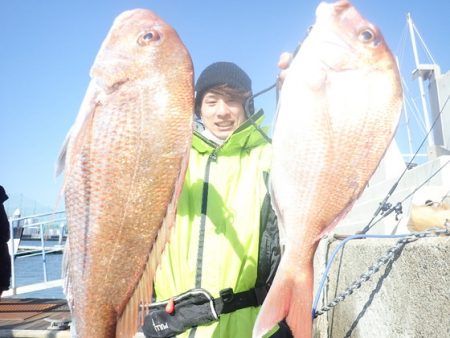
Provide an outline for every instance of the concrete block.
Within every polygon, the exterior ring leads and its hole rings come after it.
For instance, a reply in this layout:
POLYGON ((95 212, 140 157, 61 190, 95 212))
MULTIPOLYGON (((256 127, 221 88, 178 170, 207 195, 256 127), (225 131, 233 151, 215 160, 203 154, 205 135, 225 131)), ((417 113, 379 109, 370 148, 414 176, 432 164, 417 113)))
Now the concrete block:
MULTIPOLYGON (((439 236, 419 239, 403 246, 390 262, 384 266, 368 281, 333 309, 318 317, 314 321, 315 332, 314 337, 332 337, 341 338, 345 337, 382 338, 409 337, 450 337, 450 236, 439 236)), ((369 267, 395 245, 398 239, 357 239, 349 241, 337 255, 330 272, 327 285, 322 294, 318 309, 333 299, 367 271, 369 267)), ((316 290, 327 260, 340 241, 329 241, 325 238, 320 244, 315 259, 315 282, 316 290)))

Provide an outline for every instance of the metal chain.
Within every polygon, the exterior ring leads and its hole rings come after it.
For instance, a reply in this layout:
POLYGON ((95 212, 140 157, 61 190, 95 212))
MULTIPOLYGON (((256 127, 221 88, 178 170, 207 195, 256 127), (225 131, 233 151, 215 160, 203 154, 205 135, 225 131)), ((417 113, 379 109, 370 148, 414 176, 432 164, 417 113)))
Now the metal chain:
POLYGON ((443 234, 450 235, 450 225, 447 220, 446 228, 431 229, 426 231, 412 234, 397 241, 395 245, 392 247, 371 266, 368 269, 365 273, 361 274, 359 278, 355 281, 345 290, 325 306, 314 313, 314 318, 319 316, 330 310, 339 303, 345 300, 347 296, 351 295, 355 290, 360 288, 364 282, 367 282, 374 274, 378 272, 381 267, 394 259, 396 253, 406 244, 417 240, 421 238, 437 236, 443 234))

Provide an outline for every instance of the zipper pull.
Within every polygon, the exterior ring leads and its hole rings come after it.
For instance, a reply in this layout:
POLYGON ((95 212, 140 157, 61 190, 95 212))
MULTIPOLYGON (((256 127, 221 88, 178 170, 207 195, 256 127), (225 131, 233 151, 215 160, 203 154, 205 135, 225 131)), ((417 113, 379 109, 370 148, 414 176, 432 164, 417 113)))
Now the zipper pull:
POLYGON ((211 154, 209 156, 210 160, 216 162, 217 158, 217 156, 218 148, 215 148, 211 154))

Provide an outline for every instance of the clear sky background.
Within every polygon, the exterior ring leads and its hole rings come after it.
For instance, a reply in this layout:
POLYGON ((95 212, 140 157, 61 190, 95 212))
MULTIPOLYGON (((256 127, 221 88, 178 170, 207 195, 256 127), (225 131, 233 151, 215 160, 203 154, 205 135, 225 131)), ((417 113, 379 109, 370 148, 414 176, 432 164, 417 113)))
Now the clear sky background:
MULTIPOLYGON (((255 93, 274 83, 278 72, 276 65, 281 52, 294 50, 299 41, 304 38, 306 30, 314 21, 316 7, 320 1, 306 0, 278 0, 256 1, 234 0, 223 1, 175 0, 1 0, 0 5, 0 71, 0 184, 4 186, 11 198, 6 205, 9 211, 21 206, 26 209, 25 213, 41 211, 45 208, 60 209, 56 204, 62 179, 54 177, 54 166, 63 140, 75 118, 89 81, 89 71, 97 52, 115 17, 124 10, 141 7, 151 9, 177 30, 192 56, 196 77, 209 64, 216 61, 234 61, 246 70, 252 79, 255 93)), ((450 0, 356 0, 352 3, 372 22, 379 26, 392 50, 399 58, 402 73, 409 89, 407 96, 420 108, 416 82, 412 82, 411 75, 414 65, 405 15, 410 12, 417 28, 443 73, 450 69, 450 0)), ((266 123, 271 124, 275 107, 275 95, 271 93, 255 101, 257 108, 264 108, 267 114, 266 123)), ((402 152, 408 152, 403 123, 398 139, 402 152)), ((424 133, 419 127, 413 126, 417 145, 422 140, 424 133)), ((420 58, 422 63, 430 63, 421 49, 420 58)))

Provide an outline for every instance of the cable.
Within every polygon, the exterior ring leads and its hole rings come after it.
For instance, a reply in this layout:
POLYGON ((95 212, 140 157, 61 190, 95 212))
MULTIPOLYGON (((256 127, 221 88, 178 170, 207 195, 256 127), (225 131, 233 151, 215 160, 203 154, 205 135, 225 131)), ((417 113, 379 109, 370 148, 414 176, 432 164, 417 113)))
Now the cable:
POLYGON ((317 305, 319 301, 322 289, 323 289, 325 282, 331 268, 331 265, 334 259, 337 254, 341 249, 348 241, 356 239, 375 238, 402 238, 407 237, 412 235, 410 234, 388 235, 359 234, 355 234, 357 235, 352 235, 346 238, 336 247, 331 255, 326 267, 325 271, 324 271, 320 281, 318 289, 313 303, 313 308, 312 313, 314 318, 316 313, 317 305))
MULTIPOLYGON (((432 235, 445 234, 450 235, 448 224, 447 227, 443 229, 431 229, 417 233, 401 234, 396 235, 360 234, 350 236, 346 238, 336 247, 331 255, 321 278, 313 304, 312 313, 312 317, 313 319, 320 314, 316 311, 322 290, 323 289, 332 264, 337 254, 347 242, 354 239, 369 238, 400 238, 396 245, 388 251, 387 258, 382 261, 383 264, 390 260, 391 255, 398 249, 399 245, 403 245, 412 241, 432 235)), ((353 283, 352 286, 355 284, 358 289, 363 281, 367 281, 371 276, 367 273, 366 273, 363 280, 358 283, 353 283)), ((381 264, 378 264, 374 269, 374 264, 368 271, 372 274, 377 272, 381 264)), ((355 290, 352 289, 348 294, 349 295, 355 290)), ((343 298, 338 300, 341 301, 345 299, 343 298)), ((331 306, 337 305, 337 301, 336 303, 331 306)), ((325 310, 326 312, 329 308, 325 310)))
POLYGON ((271 143, 272 141, 270 137, 255 123, 254 119, 251 118, 250 111, 250 105, 255 97, 256 97, 267 92, 275 87, 276 87, 277 83, 275 83, 270 86, 248 97, 245 102, 244 107, 245 112, 246 116, 250 116, 248 120, 263 137, 268 143, 271 143))

